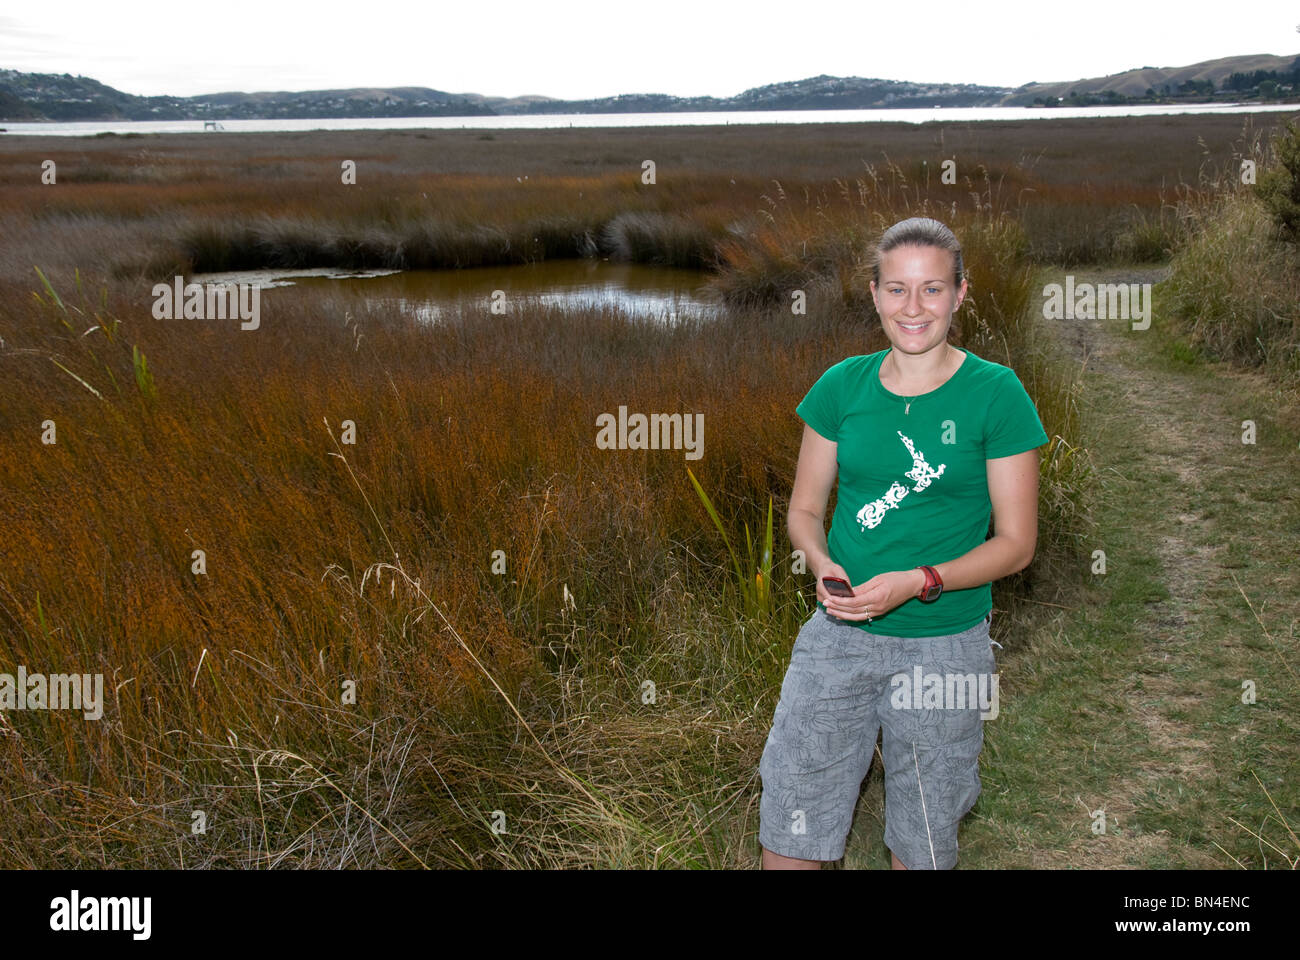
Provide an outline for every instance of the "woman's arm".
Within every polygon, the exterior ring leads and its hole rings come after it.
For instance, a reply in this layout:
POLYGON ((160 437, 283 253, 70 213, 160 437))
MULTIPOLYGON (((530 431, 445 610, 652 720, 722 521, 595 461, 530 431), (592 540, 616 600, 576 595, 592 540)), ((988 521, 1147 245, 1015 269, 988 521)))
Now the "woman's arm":
POLYGON ((820 582, 823 569, 834 564, 829 555, 825 527, 825 515, 830 493, 837 477, 837 443, 826 439, 805 423, 787 520, 787 530, 792 547, 803 552, 808 569, 817 577, 819 597, 823 589, 820 582))
MULTIPOLYGON (((1012 456, 986 460, 988 489, 993 513, 994 536, 961 556, 943 563, 931 564, 939 574, 946 590, 966 589, 997 580, 1027 567, 1034 556, 1038 528, 1039 451, 1035 448, 1012 456)), ((916 570, 916 594, 924 587, 924 573, 916 570)))

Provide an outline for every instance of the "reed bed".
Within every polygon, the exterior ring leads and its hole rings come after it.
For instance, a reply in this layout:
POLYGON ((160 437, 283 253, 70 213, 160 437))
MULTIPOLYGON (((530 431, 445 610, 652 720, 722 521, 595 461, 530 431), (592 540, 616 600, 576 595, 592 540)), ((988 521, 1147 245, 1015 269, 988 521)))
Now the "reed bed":
MULTIPOLYGON (((656 143, 662 185, 641 185, 627 167, 646 153, 651 133, 615 135, 565 163, 535 148, 557 135, 382 135, 364 142, 285 136, 272 154, 241 139, 221 162, 181 141, 77 144, 61 188, 17 184, 15 153, 0 155, 4 223, 20 242, 0 256, 0 670, 103 673, 104 719, 93 723, 67 712, 0 713, 1 847, 7 865, 26 867, 320 867, 743 866, 757 820, 757 763, 795 628, 809 614, 810 595, 778 521, 770 556, 734 562, 719 530, 736 546, 784 515, 798 450, 797 402, 831 362, 886 346, 853 266, 882 227, 908 214, 941 216, 963 237, 972 286, 953 339, 1019 371, 1053 440, 1043 459, 1038 554, 1031 568, 994 586, 999 610, 1080 568, 1094 472, 1080 435, 1076 382, 1031 321, 1032 263, 1054 241, 1026 198, 1068 189, 1020 157, 967 165, 956 190, 903 160, 860 164, 851 171, 778 166, 810 141, 802 130, 743 175, 741 134, 672 133, 656 143), (662 325, 607 309, 562 310, 521 299, 502 317, 472 303, 434 326, 321 291, 266 296, 257 332, 233 322, 153 319, 149 285, 176 272, 258 266, 461 266, 577 255, 689 264, 709 269, 727 317, 662 325), (619 410, 704 415, 704 456, 596 448, 596 417, 619 410), (510 162, 535 159, 527 186, 498 152, 483 172, 410 171, 417 156, 444 167, 506 143, 510 162), (337 186, 337 158, 368 148, 377 169, 354 189, 337 186), (808 292, 808 313, 791 313, 791 290, 808 292)), ((1138 220, 1152 250, 1171 226, 1138 220)), ((851 150, 848 132, 822 130, 834 151, 851 150)), ((1133 195, 1116 186, 1105 218, 1133 195)), ((934 129, 906 134, 933 147, 934 129)))

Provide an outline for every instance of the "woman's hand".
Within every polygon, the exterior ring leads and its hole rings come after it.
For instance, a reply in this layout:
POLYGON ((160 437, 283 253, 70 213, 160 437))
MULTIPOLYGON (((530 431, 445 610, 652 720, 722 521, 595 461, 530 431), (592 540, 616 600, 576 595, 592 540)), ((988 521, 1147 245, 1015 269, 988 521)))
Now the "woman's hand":
POLYGON ((824 565, 815 570, 816 582, 816 594, 819 601, 828 606, 829 613, 829 604, 832 599, 846 600, 849 598, 838 598, 828 592, 823 582, 823 577, 840 578, 850 583, 847 573, 841 565, 828 561, 824 565))
MULTIPOLYGON (((839 619, 854 621, 870 620, 888 612, 919 593, 921 588, 917 577, 924 578, 919 570, 892 571, 879 574, 859 586, 854 587, 854 598, 848 598, 826 594, 819 575, 818 596, 822 600, 828 614, 839 619)), ((828 572, 821 575, 843 577, 843 573, 828 572)))

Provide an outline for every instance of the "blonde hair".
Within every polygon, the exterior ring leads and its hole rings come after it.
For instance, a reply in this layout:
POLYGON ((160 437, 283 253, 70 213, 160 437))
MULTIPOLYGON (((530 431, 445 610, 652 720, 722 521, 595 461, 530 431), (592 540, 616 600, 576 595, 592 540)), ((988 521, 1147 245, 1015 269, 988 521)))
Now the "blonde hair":
POLYGON ((959 288, 963 280, 964 268, 961 244, 951 229, 941 222, 931 218, 913 217, 896 223, 885 231, 880 240, 873 248, 866 266, 870 269, 872 278, 878 287, 880 280, 880 269, 884 254, 898 247, 908 245, 933 247, 951 252, 954 258, 954 284, 959 288))

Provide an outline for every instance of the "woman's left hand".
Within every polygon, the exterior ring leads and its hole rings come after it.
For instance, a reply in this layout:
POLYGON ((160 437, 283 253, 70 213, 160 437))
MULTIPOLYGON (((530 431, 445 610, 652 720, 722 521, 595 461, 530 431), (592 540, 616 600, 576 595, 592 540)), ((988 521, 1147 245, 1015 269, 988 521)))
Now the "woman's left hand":
POLYGON ((870 620, 888 612, 919 593, 916 570, 903 571, 892 571, 879 574, 854 588, 854 598, 830 596, 824 605, 828 614, 838 619, 854 621, 870 620))

